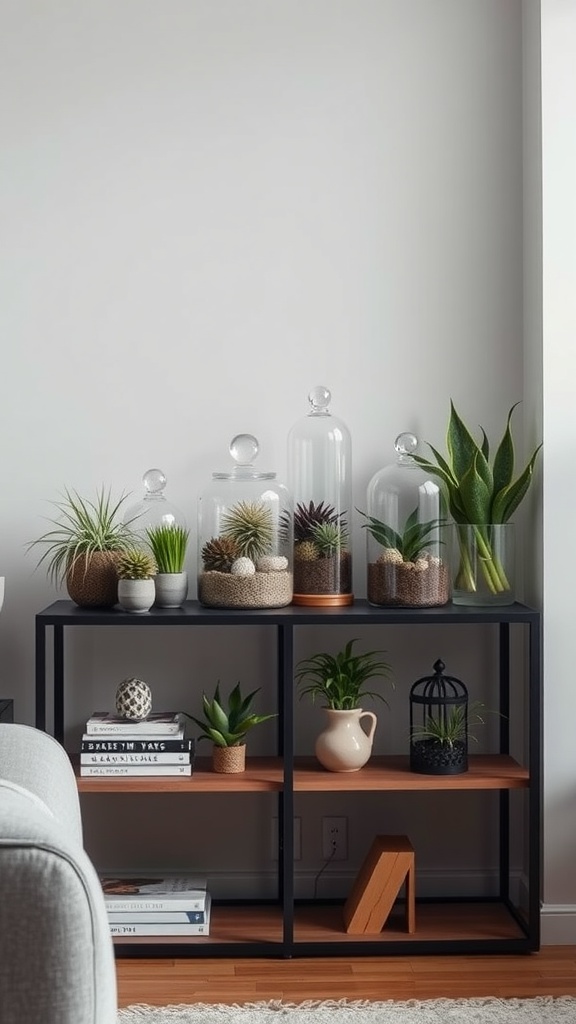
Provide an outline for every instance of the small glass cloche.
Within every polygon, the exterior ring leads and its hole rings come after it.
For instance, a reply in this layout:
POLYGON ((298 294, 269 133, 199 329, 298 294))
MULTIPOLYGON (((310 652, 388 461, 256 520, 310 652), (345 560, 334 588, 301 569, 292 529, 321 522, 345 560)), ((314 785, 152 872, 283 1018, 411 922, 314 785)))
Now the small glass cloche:
POLYGON ((134 532, 145 540, 148 529, 160 526, 180 526, 186 529, 186 522, 183 513, 165 497, 164 493, 167 483, 167 478, 162 470, 153 468, 146 471, 143 475, 144 495, 141 500, 127 509, 124 516, 124 523, 131 522, 134 532))
POLYGON ((276 480, 276 473, 258 471, 253 465, 260 449, 257 439, 251 434, 239 434, 232 439, 229 448, 234 464, 230 472, 213 472, 211 483, 200 497, 198 505, 198 599, 203 606, 226 608, 272 608, 290 605, 293 592, 292 559, 292 502, 287 488, 276 480))
POLYGON ((331 392, 326 388, 318 385, 309 394, 310 412, 295 423, 288 435, 288 482, 294 502, 294 604, 312 606, 343 606, 353 603, 352 582, 352 558, 350 546, 352 507, 352 476, 351 439, 347 426, 330 412, 331 392))
POLYGON ((397 455, 396 462, 377 472, 369 482, 367 490, 367 512, 362 512, 367 538, 367 595, 370 604, 382 606, 424 607, 444 605, 450 598, 449 554, 447 548, 448 536, 441 492, 437 481, 416 463, 413 457, 419 441, 413 433, 404 432, 397 437, 394 445, 397 455))

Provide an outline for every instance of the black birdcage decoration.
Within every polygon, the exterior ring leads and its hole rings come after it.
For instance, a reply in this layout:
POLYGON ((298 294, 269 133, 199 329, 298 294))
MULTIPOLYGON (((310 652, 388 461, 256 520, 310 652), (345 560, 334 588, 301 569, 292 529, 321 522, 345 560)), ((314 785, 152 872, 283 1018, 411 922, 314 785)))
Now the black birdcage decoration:
POLYGON ((410 768, 413 772, 432 775, 453 775, 466 772, 468 768, 468 690, 460 680, 444 674, 445 665, 440 659, 434 663, 434 675, 421 678, 414 683, 410 692, 410 768))

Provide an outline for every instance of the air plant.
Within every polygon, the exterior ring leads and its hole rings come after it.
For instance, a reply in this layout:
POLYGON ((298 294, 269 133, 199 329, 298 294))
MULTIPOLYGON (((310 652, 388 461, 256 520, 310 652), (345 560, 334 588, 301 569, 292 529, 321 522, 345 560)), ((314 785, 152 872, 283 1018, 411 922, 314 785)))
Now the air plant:
POLYGON ((221 523, 221 534, 236 544, 240 556, 250 558, 253 562, 260 556, 269 552, 272 546, 274 535, 272 509, 260 501, 240 501, 223 515, 221 523))

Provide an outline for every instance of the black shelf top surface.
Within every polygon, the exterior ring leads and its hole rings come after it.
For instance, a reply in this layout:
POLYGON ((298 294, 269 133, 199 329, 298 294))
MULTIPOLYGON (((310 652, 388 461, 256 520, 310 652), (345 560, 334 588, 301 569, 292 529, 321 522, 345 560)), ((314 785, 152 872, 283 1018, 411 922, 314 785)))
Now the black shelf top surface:
POLYGON ((292 605, 274 609, 218 609, 205 607, 193 600, 186 601, 182 607, 173 609, 153 608, 148 612, 136 614, 127 612, 118 606, 110 609, 79 607, 69 600, 58 600, 36 614, 37 623, 46 626, 136 626, 221 625, 276 625, 283 626, 341 624, 387 624, 512 623, 537 623, 540 618, 540 611, 519 602, 504 606, 469 606, 449 604, 440 607, 424 608, 387 608, 374 606, 364 599, 358 599, 350 606, 319 608, 292 605))

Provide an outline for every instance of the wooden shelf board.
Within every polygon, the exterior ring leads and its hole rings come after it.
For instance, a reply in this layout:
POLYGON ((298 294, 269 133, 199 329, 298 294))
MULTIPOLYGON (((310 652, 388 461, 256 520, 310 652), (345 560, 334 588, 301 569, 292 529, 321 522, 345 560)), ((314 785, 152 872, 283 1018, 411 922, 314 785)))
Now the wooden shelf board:
POLYGON ((281 758, 247 758, 245 773, 225 774, 216 773, 211 770, 211 758, 197 758, 191 777, 152 776, 142 777, 118 776, 79 777, 79 756, 73 756, 72 761, 76 771, 78 788, 81 793, 114 793, 127 792, 134 793, 165 792, 194 793, 203 792, 277 792, 283 788, 283 768, 281 758))
POLYGON ((469 757, 469 770, 461 775, 447 776, 431 776, 410 772, 408 755, 374 756, 360 771, 349 773, 338 773, 327 771, 321 767, 315 758, 297 758, 295 762, 294 791, 349 791, 442 790, 505 789, 526 788, 529 783, 529 772, 508 755, 475 755, 469 757))
MULTIPOLYGON (((380 934, 351 935, 346 933, 343 920, 343 904, 335 905, 306 904, 295 906, 294 937, 295 943, 358 943, 382 940, 384 955, 386 942, 441 941, 516 940, 524 937, 524 933, 504 906, 500 902, 416 903, 416 931, 410 935, 406 930, 404 908, 401 902, 395 906, 380 934)), ((233 943, 282 942, 282 911, 278 905, 252 906, 236 906, 212 905, 211 932, 210 936, 115 937, 113 943, 143 945, 233 943)))

